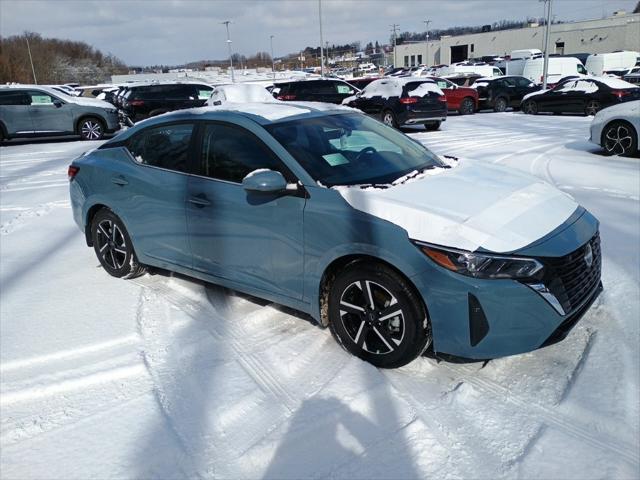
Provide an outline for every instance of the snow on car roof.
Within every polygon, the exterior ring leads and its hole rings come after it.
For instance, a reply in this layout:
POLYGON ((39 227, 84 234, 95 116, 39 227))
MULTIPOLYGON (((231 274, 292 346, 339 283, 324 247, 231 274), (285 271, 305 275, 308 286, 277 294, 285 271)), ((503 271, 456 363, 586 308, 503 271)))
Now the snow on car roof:
POLYGON ((373 81, 366 86, 362 92, 361 96, 365 98, 370 98, 375 96, 379 96, 383 98, 401 96, 403 87, 410 83, 418 83, 419 85, 412 92, 420 91, 413 96, 421 96, 429 92, 433 92, 444 95, 436 84, 434 80, 426 78, 410 77, 393 77, 373 81), (423 84, 428 85, 423 87, 423 84))

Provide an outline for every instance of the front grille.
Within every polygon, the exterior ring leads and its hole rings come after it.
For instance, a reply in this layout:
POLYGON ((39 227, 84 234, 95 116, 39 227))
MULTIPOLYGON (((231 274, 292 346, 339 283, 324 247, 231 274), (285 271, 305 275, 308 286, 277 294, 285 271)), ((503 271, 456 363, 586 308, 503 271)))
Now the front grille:
POLYGON ((601 252, 599 235, 597 232, 591 240, 570 254, 557 258, 550 257, 542 259, 546 267, 546 271, 543 281, 547 287, 556 297, 564 309, 566 315, 581 307, 599 285, 601 274, 601 252), (591 252, 592 265, 588 265, 589 248, 591 252))

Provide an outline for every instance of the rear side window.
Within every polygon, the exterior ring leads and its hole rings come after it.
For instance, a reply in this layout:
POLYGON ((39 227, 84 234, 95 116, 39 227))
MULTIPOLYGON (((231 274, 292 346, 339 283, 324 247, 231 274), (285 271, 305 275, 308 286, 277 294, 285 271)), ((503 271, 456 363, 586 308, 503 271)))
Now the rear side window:
POLYGON ((192 123, 186 124, 171 124, 147 129, 136 134, 125 144, 137 163, 186 173, 187 168, 188 154, 190 144, 194 126, 192 123))
POLYGON ((29 91, 28 94, 30 98, 30 105, 50 105, 54 103, 54 98, 45 92, 39 91, 29 91))
POLYGON ((287 176, 276 156, 256 137, 251 133, 239 127, 235 127, 219 124, 207 124, 204 129, 200 166, 200 174, 208 177, 237 183, 241 183, 245 176, 257 169, 269 169, 279 171, 287 176))
POLYGON ((23 91, 2 91, 0 94, 0 105, 6 105, 4 106, 15 105, 30 105, 31 102, 29 96, 23 91))

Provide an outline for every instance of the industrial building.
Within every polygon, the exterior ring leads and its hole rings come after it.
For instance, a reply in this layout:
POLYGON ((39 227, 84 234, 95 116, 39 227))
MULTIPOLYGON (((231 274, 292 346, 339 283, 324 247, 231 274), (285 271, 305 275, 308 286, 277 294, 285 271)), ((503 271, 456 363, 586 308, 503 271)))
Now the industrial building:
MULTIPOLYGON (((401 66, 451 64, 469 59, 492 55, 504 56, 517 49, 536 49, 544 50, 545 27, 534 24, 525 28, 486 32, 456 36, 445 36, 437 40, 423 42, 400 44, 394 50, 394 65, 401 66)), ((619 11, 610 18, 550 25, 549 54, 596 53, 612 52, 618 50, 640 50, 640 14, 628 14, 619 11)))

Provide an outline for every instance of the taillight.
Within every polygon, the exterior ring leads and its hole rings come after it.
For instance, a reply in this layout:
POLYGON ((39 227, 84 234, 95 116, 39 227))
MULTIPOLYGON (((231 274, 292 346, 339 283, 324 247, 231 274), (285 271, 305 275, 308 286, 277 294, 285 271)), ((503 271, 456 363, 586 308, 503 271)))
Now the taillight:
POLYGON ((142 106, 144 105, 144 101, 142 100, 133 100, 126 103, 131 106, 142 106))
POLYGON ((294 94, 287 94, 283 95, 280 95, 276 97, 278 100, 291 101, 296 99, 296 95, 294 94))
POLYGON ((630 94, 630 92, 626 90, 612 90, 612 92, 611 93, 619 98, 621 98, 625 96, 630 94))
POLYGON ((447 103, 445 102, 447 101, 446 96, 442 95, 438 97, 438 100, 442 102, 443 102, 447 103))
POLYGON ((419 100, 418 97, 403 97, 399 99, 399 100, 401 104, 405 104, 405 105, 418 103, 419 100))
POLYGON ((79 172, 80 168, 74 165, 70 165, 68 168, 68 177, 69 181, 72 181, 77 174, 79 172))

